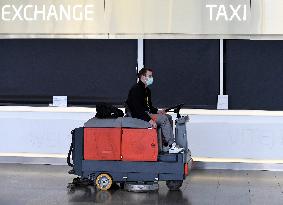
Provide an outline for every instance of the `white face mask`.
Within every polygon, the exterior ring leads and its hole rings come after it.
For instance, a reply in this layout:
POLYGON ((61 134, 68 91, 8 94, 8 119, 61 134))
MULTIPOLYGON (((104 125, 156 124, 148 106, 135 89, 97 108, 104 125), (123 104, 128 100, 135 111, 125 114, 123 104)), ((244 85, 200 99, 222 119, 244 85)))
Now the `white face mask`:
POLYGON ((146 81, 147 86, 148 86, 152 84, 153 84, 153 77, 148 77, 146 81))

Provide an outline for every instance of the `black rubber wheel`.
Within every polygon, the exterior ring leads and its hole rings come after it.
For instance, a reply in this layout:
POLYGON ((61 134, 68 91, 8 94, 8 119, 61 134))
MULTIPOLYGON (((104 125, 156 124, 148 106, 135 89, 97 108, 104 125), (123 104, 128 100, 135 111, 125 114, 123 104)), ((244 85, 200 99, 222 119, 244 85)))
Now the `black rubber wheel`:
POLYGON ((79 177, 73 179, 73 184, 77 185, 78 184, 79 184, 81 180, 80 179, 79 177))
POLYGON ((168 180, 170 181, 166 181, 166 184, 170 191, 174 191, 179 190, 182 185, 183 181, 184 180, 168 180))

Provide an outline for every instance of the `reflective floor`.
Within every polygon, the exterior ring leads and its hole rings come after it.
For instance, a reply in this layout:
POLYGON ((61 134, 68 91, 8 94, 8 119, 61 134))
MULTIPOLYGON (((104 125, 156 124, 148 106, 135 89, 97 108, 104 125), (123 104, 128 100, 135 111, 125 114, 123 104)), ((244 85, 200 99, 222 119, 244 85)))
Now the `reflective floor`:
POLYGON ((73 192, 69 192, 67 188, 67 184, 72 181, 72 176, 66 173, 70 169, 66 166, 36 165, 0 164, 0 205, 53 205, 78 204, 82 205, 93 204, 119 204, 128 205, 133 204, 138 205, 153 204, 165 204, 172 205, 176 204, 189 205, 241 205, 239 204, 247 205, 251 204, 256 205, 283 205, 283 172, 250 171, 212 170, 194 170, 184 183, 180 191, 169 192, 164 182, 161 182, 159 191, 154 193, 131 193, 121 190, 112 190, 107 192, 97 191, 92 187, 86 187, 78 189, 73 192))

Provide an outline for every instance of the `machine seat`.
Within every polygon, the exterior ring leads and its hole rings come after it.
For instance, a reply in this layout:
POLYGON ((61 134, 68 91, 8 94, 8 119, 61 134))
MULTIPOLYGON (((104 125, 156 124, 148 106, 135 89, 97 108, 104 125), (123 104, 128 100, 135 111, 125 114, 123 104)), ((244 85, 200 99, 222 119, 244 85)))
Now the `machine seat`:
POLYGON ((129 117, 121 117, 114 119, 101 119, 93 117, 94 118, 89 119, 84 125, 84 127, 91 128, 89 127, 104 128, 119 128, 117 127, 126 128, 151 128, 151 127, 150 123, 146 122, 146 121, 135 118, 129 117))

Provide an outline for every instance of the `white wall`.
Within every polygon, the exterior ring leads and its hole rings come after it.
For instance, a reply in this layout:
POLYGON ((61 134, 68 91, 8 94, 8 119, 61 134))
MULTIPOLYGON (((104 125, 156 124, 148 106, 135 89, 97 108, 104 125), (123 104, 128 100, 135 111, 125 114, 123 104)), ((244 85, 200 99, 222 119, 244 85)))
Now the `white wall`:
POLYGON ((29 111, 18 111, 21 110, 25 110, 25 108, 19 108, 14 111, 0 111, 0 128, 1 132, 0 155, 6 152, 5 156, 9 156, 9 153, 25 153, 46 154, 61 154, 66 155, 70 146, 71 138, 71 130, 77 127, 83 126, 83 123, 94 116, 95 109, 90 109, 79 112, 73 109, 63 108, 50 108, 43 110, 39 108, 28 108, 29 111))
POLYGON ((232 158, 264 160, 283 160, 283 117, 277 116, 252 116, 230 115, 191 115, 191 122, 187 124, 188 138, 189 146, 193 156, 198 157, 223 158, 232 158))
MULTIPOLYGON (((214 111, 204 110, 183 110, 183 114, 190 114, 190 121, 187 125, 189 147, 191 150, 193 158, 198 159, 205 158, 238 159, 271 160, 278 160, 283 162, 283 112, 247 111, 224 111, 218 110, 214 111)), ((0 128, 1 132, 0 136, 1 140, 0 147, 0 162, 5 158, 11 160, 11 156, 17 156, 16 160, 21 160, 21 157, 51 157, 64 159, 68 151, 71 140, 71 130, 77 127, 82 126, 85 121, 94 116, 95 109, 91 108, 42 108, 20 107, 0 107, 0 128)))

